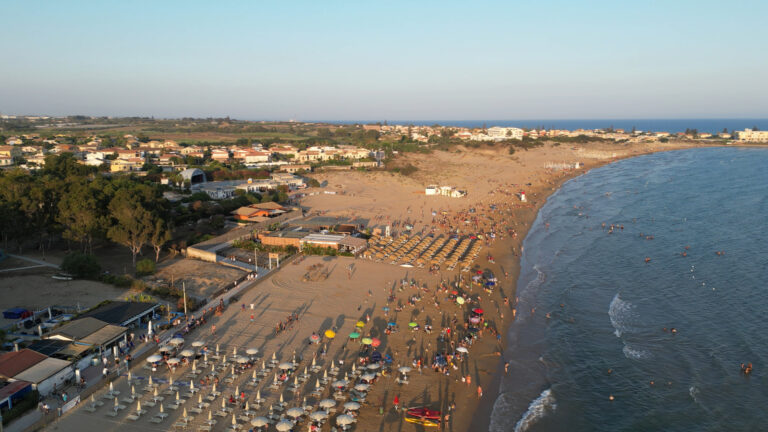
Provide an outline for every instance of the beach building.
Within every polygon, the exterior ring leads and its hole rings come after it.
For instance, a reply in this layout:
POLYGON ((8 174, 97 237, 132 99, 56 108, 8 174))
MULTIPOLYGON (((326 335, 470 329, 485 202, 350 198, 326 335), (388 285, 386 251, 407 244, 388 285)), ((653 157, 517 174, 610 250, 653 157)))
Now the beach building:
POLYGON ((149 321, 161 304, 155 303, 132 302, 124 301, 111 301, 92 310, 82 315, 81 318, 94 318, 101 321, 115 326, 130 327, 137 327, 149 321))
POLYGON ((49 395, 55 386, 59 387, 68 379, 73 376, 74 372, 69 361, 51 358, 29 349, 23 349, 7 353, 0 356, 0 378, 11 382, 20 381, 29 384, 31 388, 39 391, 41 395, 49 395))
POLYGON ((430 185, 425 188, 425 195, 430 196, 445 196, 457 198, 466 196, 466 191, 457 189, 453 187, 449 186, 444 186, 430 185))
POLYGON ((259 233, 258 238, 262 244, 270 246, 285 247, 291 246, 300 249, 302 240, 310 234, 310 232, 303 230, 288 230, 284 231, 259 233))
POLYGON ((32 384, 25 381, 12 381, 0 378, 0 410, 10 410, 16 402, 20 400, 28 393, 32 391, 32 384))
POLYGON ((72 321, 64 325, 53 330, 46 338, 67 341, 97 349, 101 353, 109 350, 114 346, 122 346, 127 333, 127 328, 110 324, 92 317, 87 317, 72 321))
POLYGON ((301 246, 308 245, 318 247, 332 248, 333 249, 339 250, 341 242, 346 236, 339 234, 327 234, 313 233, 306 236, 301 239, 301 246))
POLYGON ((276 217, 286 212, 288 210, 276 202, 266 202, 264 203, 259 203, 241 207, 231 213, 236 220, 254 222, 260 222, 268 218, 276 217))
POLYGON ((747 129, 743 131, 737 131, 736 134, 738 140, 748 142, 768 142, 768 131, 762 131, 747 129))
POLYGON ((347 233, 362 232, 368 224, 370 220, 359 218, 327 217, 325 216, 316 216, 310 218, 291 222, 291 226, 295 227, 299 227, 306 230, 314 232, 321 231, 327 231, 347 233))

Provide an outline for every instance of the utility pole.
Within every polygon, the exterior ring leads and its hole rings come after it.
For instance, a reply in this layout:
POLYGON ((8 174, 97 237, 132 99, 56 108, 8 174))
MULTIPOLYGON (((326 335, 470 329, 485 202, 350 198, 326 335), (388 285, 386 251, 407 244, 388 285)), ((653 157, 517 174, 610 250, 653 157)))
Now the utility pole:
POLYGON ((185 321, 187 318, 187 300, 186 293, 185 282, 183 282, 183 295, 184 309, 185 321))

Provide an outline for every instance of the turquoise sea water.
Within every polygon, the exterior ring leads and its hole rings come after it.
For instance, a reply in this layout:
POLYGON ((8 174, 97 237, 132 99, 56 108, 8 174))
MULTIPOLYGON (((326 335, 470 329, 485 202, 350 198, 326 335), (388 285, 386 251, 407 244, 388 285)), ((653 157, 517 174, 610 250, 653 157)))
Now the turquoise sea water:
POLYGON ((491 431, 747 431, 768 429, 768 204, 768 149, 717 148, 677 151, 632 158, 602 167, 568 182, 548 200, 524 242, 517 322, 511 327, 505 358, 511 365, 493 409, 491 431), (753 362, 754 372, 748 377, 741 373, 740 363, 753 362))

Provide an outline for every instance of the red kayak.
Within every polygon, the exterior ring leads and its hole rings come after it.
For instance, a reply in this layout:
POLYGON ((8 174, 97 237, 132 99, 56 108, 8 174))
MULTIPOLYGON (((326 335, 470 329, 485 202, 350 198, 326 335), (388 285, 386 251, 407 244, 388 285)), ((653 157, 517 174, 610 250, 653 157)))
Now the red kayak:
POLYGON ((439 411, 418 407, 420 408, 411 408, 407 410, 407 414, 413 416, 426 419, 433 420, 441 420, 441 412, 439 411))

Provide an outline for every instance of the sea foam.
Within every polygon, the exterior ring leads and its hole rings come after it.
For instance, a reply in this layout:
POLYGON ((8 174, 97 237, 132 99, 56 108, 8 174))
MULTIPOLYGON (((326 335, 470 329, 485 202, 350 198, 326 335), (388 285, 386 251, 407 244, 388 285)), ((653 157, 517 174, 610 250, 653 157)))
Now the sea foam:
POLYGON ((524 432, 532 425, 536 423, 548 413, 556 409, 556 400, 550 388, 543 391, 538 398, 532 401, 527 410, 516 424, 513 432, 524 432))
POLYGON ((629 302, 621 299, 619 294, 617 293, 613 298, 610 304, 608 313, 612 325, 615 330, 614 334, 620 338, 622 334, 631 331, 631 323, 633 316, 633 310, 634 306, 629 302))

